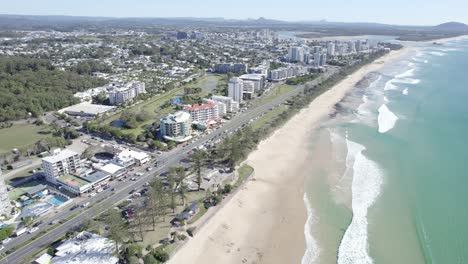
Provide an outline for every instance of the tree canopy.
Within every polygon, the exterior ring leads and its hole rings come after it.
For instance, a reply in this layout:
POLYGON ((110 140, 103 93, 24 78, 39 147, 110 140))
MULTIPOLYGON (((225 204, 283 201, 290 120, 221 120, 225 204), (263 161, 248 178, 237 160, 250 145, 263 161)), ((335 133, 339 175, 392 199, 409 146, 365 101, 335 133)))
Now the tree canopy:
POLYGON ((73 97, 74 93, 105 84, 105 80, 91 77, 92 76, 82 76, 76 73, 56 69, 48 60, 24 57, 0 56, 0 122, 22 119, 29 117, 29 112, 34 118, 47 111, 53 111, 77 103, 78 99, 73 97))

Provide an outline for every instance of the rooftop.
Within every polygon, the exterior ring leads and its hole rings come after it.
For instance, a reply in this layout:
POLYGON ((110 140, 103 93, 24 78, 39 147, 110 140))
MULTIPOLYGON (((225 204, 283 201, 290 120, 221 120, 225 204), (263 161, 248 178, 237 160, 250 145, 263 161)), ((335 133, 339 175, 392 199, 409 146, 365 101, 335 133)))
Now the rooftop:
POLYGON ((81 187, 86 185, 90 183, 89 182, 76 176, 67 174, 59 177, 57 179, 71 186, 77 187, 81 187))
POLYGON ((107 112, 116 108, 115 106, 111 106, 94 104, 87 102, 83 102, 60 110, 57 112, 64 113, 62 112, 69 113, 84 113, 92 115, 96 115, 101 114, 107 112))
POLYGON ((76 155, 78 155, 79 154, 75 152, 70 150, 65 149, 52 156, 45 157, 41 160, 51 163, 54 163, 67 159, 76 155))
POLYGON ((217 106, 216 104, 212 103, 206 103, 204 104, 200 104, 192 105, 191 107, 187 107, 183 110, 192 111, 196 111, 200 110, 216 108, 217 106))
POLYGON ((162 119, 160 119, 166 123, 179 123, 189 121, 191 117, 189 113, 181 111, 179 111, 175 113, 167 116, 162 119))
POLYGON ((118 263, 118 258, 114 256, 115 250, 115 242, 101 236, 84 231, 80 233, 75 237, 66 241, 59 246, 57 248, 56 256, 52 259, 52 263, 69 264, 74 264, 78 263, 83 264, 93 264, 97 263, 102 264, 114 264, 118 263))

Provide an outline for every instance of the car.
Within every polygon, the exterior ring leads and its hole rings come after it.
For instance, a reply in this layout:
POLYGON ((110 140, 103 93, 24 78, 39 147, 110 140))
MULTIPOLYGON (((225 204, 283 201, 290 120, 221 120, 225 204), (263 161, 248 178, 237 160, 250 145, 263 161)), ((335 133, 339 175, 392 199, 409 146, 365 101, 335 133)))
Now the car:
POLYGON ((72 211, 78 208, 79 206, 80 205, 75 205, 71 207, 70 210, 71 211, 72 211))
POLYGON ((42 224, 44 222, 41 221, 37 221, 39 222, 35 222, 33 225, 33 227, 36 227, 42 224))
POLYGON ((87 202, 83 204, 82 207, 86 207, 90 205, 90 204, 91 203, 87 202))
POLYGON ((0 250, 1 252, 4 248, 4 246, 0 246, 0 250))
POLYGON ((39 229, 36 227, 34 227, 30 229, 29 228, 28 233, 30 233, 30 234, 35 232, 39 229))
POLYGON ((11 238, 7 238, 3 240, 2 243, 2 244, 6 244, 11 241, 11 238))
POLYGON ((137 178, 133 177, 129 180, 134 181, 136 181, 136 179, 137 178))

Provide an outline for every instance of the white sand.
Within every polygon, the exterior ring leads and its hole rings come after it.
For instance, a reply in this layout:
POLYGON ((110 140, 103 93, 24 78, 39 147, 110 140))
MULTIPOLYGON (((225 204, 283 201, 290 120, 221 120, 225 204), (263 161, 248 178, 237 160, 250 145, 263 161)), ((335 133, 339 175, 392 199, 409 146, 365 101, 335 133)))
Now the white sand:
POLYGON ((299 263, 305 251, 304 226, 307 217, 303 199, 303 189, 304 179, 307 174, 303 169, 307 164, 308 146, 307 142, 314 127, 333 110, 333 106, 342 99, 349 90, 368 73, 375 71, 382 67, 384 63, 398 58, 407 52, 407 48, 398 51, 394 51, 375 62, 362 68, 317 98, 306 108, 296 115, 268 138, 260 143, 257 150, 252 153, 246 162, 255 168, 255 180, 249 182, 206 223, 196 235, 179 250, 169 263, 221 263, 225 264, 236 263, 299 263))

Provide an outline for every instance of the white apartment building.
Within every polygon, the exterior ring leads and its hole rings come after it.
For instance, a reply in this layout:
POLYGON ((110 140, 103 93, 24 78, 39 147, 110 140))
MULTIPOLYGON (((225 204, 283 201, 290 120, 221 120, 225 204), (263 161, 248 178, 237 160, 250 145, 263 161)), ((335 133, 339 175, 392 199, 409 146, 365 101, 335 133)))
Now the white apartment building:
POLYGON ((7 190, 6 185, 2 176, 2 172, 0 168, 0 215, 8 215, 9 217, 11 210, 11 204, 9 199, 7 190))
POLYGON ((265 84, 265 79, 264 75, 260 74, 246 74, 239 76, 239 78, 244 81, 244 91, 245 89, 245 83, 248 82, 252 82, 254 86, 254 92, 257 92, 263 89, 265 84))
POLYGON ((145 83, 141 82, 130 82, 125 85, 125 86, 113 88, 109 93, 109 102, 111 105, 122 104, 134 98, 140 94, 146 93, 145 87, 145 83))
MULTIPOLYGON (((216 102, 221 103, 225 105, 225 111, 228 112, 238 112, 239 108, 239 102, 234 101, 231 97, 221 96, 217 95, 213 95, 211 99, 212 100, 216 102)), ((221 112, 220 115, 222 115, 221 112)))
POLYGON ((57 149, 53 151, 53 156, 44 157, 42 160, 42 166, 45 174, 46 180, 54 184, 58 184, 57 179, 59 177, 65 175, 76 173, 79 171, 80 165, 80 155, 73 151, 65 149, 63 150, 57 149))
POLYGON ((213 120, 219 119, 219 114, 218 105, 214 103, 203 103, 205 104, 200 104, 191 106, 189 107, 185 107, 184 110, 190 114, 192 122, 196 122, 205 123, 210 121, 213 120))
POLYGON ((160 132, 164 139, 177 142, 183 142, 191 139, 191 135, 192 131, 191 126, 192 121, 189 113, 181 111, 176 112, 176 113, 169 115, 165 117, 160 120, 160 132))
MULTIPOLYGON (((205 103, 209 103, 216 104, 218 109, 218 114, 220 117, 224 116, 227 112, 226 108, 226 104, 222 102, 219 101, 215 101, 211 99, 204 98, 202 101, 205 105, 205 103)), ((230 98, 229 98, 229 99, 233 100, 230 98)))
POLYGON ((331 42, 327 44, 327 55, 330 56, 335 56, 335 43, 331 42))
POLYGON ((239 103, 241 103, 243 99, 243 82, 240 78, 234 77, 229 80, 228 87, 228 97, 232 98, 235 101, 239 103))

